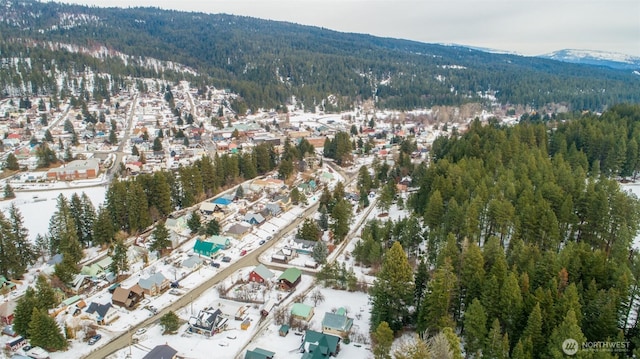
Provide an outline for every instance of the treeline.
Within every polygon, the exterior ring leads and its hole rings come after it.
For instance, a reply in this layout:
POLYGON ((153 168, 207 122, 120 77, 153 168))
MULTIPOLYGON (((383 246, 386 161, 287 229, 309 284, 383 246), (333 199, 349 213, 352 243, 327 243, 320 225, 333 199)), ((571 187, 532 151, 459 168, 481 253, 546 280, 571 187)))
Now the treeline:
MULTIPOLYGON (((640 203, 636 197, 621 190, 617 182, 606 175, 620 174, 627 157, 618 158, 618 167, 601 165, 600 158, 586 152, 613 127, 625 134, 632 133, 640 119, 638 107, 620 106, 604 113, 600 119, 588 114, 566 123, 523 123, 512 127, 474 122, 464 135, 438 139, 432 147, 432 162, 429 167, 417 166, 413 172, 413 182, 421 188, 407 201, 413 215, 396 223, 371 222, 363 231, 363 239, 353 252, 360 263, 381 267, 378 278, 372 290, 372 333, 385 321, 395 333, 407 326, 413 327, 426 337, 451 328, 464 339, 465 351, 469 357, 514 358, 563 358, 562 343, 567 337, 579 341, 628 341, 633 348, 640 348, 637 313, 639 309, 640 257, 631 247, 640 219, 640 203), (554 137, 568 133, 566 151, 552 150, 554 137)), ((593 357, 608 358, 626 354, 602 352, 593 357)), ((582 352, 585 358, 593 353, 582 352)))
MULTIPOLYGON (((239 94, 244 105, 234 107, 247 109, 273 108, 289 102, 293 95, 303 108, 330 111, 350 109, 355 102, 375 98, 381 108, 408 109, 486 101, 479 93, 494 90, 499 102, 526 105, 539 108, 551 103, 564 103, 575 109, 601 110, 614 103, 640 102, 640 79, 627 72, 520 56, 492 54, 459 47, 435 45, 355 34, 346 34, 319 28, 236 16, 168 11, 152 8, 101 8, 26 1, 10 6, 3 2, 7 20, 0 25, 1 33, 12 34, 9 39, 21 38, 86 45, 101 45, 135 57, 150 57, 183 64, 195 69, 202 75, 239 94), (75 20, 74 26, 60 26, 60 13, 85 15, 75 20), (333 101, 325 101, 332 94, 333 101)), ((136 66, 135 72, 150 77, 143 66, 136 66)), ((118 74, 123 73, 120 61, 112 65, 118 74)))
POLYGON ((192 206, 218 193, 223 189, 274 170, 278 164, 279 159, 272 146, 265 144, 261 144, 254 147, 253 152, 238 154, 226 154, 212 158, 206 156, 196 161, 192 165, 180 167, 176 172, 168 171, 160 171, 153 174, 142 174, 125 181, 114 181, 107 190, 105 208, 116 230, 122 230, 128 233, 133 234, 145 229, 156 221, 166 217, 173 211, 192 206))
POLYGON ((164 69, 160 66, 150 66, 140 58, 130 58, 125 62, 122 58, 110 55, 97 57, 84 53, 71 51, 65 48, 50 48, 43 43, 24 42, 18 39, 11 40, 3 39, 0 43, 0 51, 3 63, 0 67, 0 97, 23 96, 52 96, 54 101, 67 99, 75 94, 79 94, 88 101, 92 99, 96 101, 106 100, 124 90, 141 85, 132 79, 149 78, 172 82, 188 79, 194 84, 204 84, 202 77, 168 68, 164 69))

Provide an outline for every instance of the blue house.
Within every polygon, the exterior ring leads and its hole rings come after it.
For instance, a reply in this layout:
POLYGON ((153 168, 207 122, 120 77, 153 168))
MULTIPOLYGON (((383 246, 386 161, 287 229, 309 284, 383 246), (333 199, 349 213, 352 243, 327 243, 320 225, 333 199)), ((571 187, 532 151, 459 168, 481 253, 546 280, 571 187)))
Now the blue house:
POLYGON ((252 225, 258 225, 264 222, 266 220, 265 219, 261 214, 257 213, 247 213, 244 218, 243 220, 248 223, 252 225))

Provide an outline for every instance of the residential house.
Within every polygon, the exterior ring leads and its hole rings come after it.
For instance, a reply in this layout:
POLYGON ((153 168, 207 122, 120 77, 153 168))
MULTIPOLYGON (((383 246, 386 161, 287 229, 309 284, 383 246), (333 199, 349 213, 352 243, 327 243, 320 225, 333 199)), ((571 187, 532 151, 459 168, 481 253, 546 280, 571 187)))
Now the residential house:
POLYGON ((294 303, 291 309, 291 314, 292 318, 306 321, 310 321, 314 314, 314 308, 311 306, 307 305, 303 303, 294 303))
POLYGON ((252 350, 248 350, 245 354, 244 359, 273 359, 275 355, 275 353, 261 348, 256 348, 252 350))
POLYGON ((243 219, 246 222, 252 225, 258 225, 262 224, 265 220, 265 219, 261 214, 257 213, 247 213, 243 219))
POLYGON ((201 334, 209 337, 224 330, 227 326, 228 319, 222 315, 220 308, 213 311, 210 309, 202 309, 195 318, 192 316, 189 320, 189 332, 201 334))
POLYGON ((170 282, 162 273, 158 272, 146 278, 139 280, 138 284, 146 295, 154 296, 160 294, 170 286, 170 282))
POLYGON ((119 306, 123 307, 127 309, 132 309, 136 307, 139 302, 144 298, 144 292, 142 288, 137 284, 132 287, 128 289, 121 287, 117 287, 114 291, 112 297, 112 303, 119 306))
POLYGON ((229 205, 233 202, 232 199, 227 198, 223 197, 219 197, 210 202, 215 205, 215 211, 226 211, 229 205))
POLYGON ((113 307, 111 303, 102 304, 94 302, 92 302, 85 311, 88 315, 89 313, 98 325, 105 325, 110 323, 119 317, 119 312, 113 307))
POLYGON ((0 288, 4 289, 2 290, 12 291, 16 289, 17 288, 16 284, 7 279, 5 276, 0 276, 0 288))
POLYGON ((177 359, 177 350, 166 344, 163 345, 157 345, 149 352, 142 359, 177 359))
POLYGON ((212 215, 216 210, 217 206, 214 204, 210 202, 205 202, 201 204, 200 205, 199 209, 203 214, 208 215, 212 215))
POLYGON ((306 254, 308 255, 312 253, 313 249, 318 242, 316 241, 312 241, 298 238, 294 238, 294 244, 292 249, 296 251, 297 253, 302 254, 306 254))
POLYGON ((165 222, 165 227, 169 230, 177 232, 180 232, 186 228, 186 220, 184 220, 182 216, 178 218, 168 218, 165 222))
POLYGON ((99 278, 104 272, 102 268, 96 263, 94 263, 90 265, 84 265, 81 269, 80 274, 88 276, 94 278, 99 278))
POLYGON ((296 253, 292 250, 289 248, 282 248, 272 255, 271 260, 273 262, 287 264, 291 259, 295 257, 296 253))
POLYGON ((288 195, 280 195, 275 197, 275 201, 281 206, 282 210, 286 212, 287 211, 291 209, 292 203, 291 196, 287 194, 288 195))
POLYGON ((70 288, 75 294, 79 293, 90 287, 93 284, 92 277, 87 275, 81 274, 77 274, 72 281, 70 288))
POLYGON ((350 332, 353 325, 353 319, 347 317, 345 308, 341 308, 335 313, 327 312, 324 317, 322 321, 322 332, 325 333, 339 336, 343 338, 347 338, 350 332))
POLYGON ((214 244, 214 243, 206 241, 199 239, 197 239, 192 250, 196 253, 203 256, 210 257, 220 250, 221 249, 214 244))
POLYGON ((14 319, 15 309, 17 302, 16 300, 6 300, 0 304, 0 323, 3 325, 8 325, 12 324, 14 319))
POLYGON ((278 278, 278 283, 281 290, 290 291, 294 289, 300 283, 301 279, 301 273, 300 269, 291 267, 286 269, 278 278))
POLYGON ((270 216, 274 216, 273 217, 277 216, 282 213, 282 209, 278 203, 268 203, 265 207, 265 209, 269 212, 270 216))
POLYGON ((215 246, 222 250, 231 248, 231 242, 230 238, 222 236, 217 235, 213 235, 206 239, 206 241, 213 243, 215 246))
POLYGON ((336 356, 340 349, 340 342, 341 338, 333 335, 318 332, 311 330, 306 330, 305 333, 300 350, 303 354, 302 359, 313 359, 328 358, 331 356, 336 356))
POLYGON ((249 274, 249 281, 252 282, 265 283, 263 282, 268 281, 275 276, 274 273, 269 270, 265 265, 261 264, 258 264, 249 274))
POLYGON ((241 223, 237 223, 229 227, 225 233, 237 239, 241 239, 245 234, 251 230, 251 226, 242 225, 241 223))
POLYGON ((182 262, 181 266, 189 269, 193 271, 197 269, 202 265, 202 261, 199 257, 195 256, 190 256, 190 257, 186 259, 182 262))

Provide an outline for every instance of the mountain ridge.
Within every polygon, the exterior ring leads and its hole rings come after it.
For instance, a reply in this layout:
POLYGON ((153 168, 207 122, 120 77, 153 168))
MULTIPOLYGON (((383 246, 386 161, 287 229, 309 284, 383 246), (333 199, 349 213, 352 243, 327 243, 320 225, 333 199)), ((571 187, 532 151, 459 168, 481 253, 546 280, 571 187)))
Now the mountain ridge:
POLYGON ((562 49, 547 54, 539 55, 539 57, 565 62, 571 63, 610 67, 610 68, 626 70, 636 70, 640 69, 640 57, 621 53, 597 50, 575 49, 562 49))
MULTIPOLYGON (((560 62, 553 60, 509 54, 488 53, 459 45, 427 44, 415 41, 341 32, 316 27, 224 14, 191 13, 153 8, 101 8, 28 0, 14 3, 6 0, 0 0, 0 13, 1 53, 8 57, 28 53, 25 48, 15 44, 20 39, 30 39, 34 41, 66 43, 88 47, 100 46, 134 57, 146 57, 183 65, 205 76, 201 81, 212 81, 239 94, 248 106, 273 107, 287 103, 294 97, 310 108, 330 96, 338 98, 333 110, 352 108, 354 101, 374 100, 380 108, 406 109, 439 105, 457 105, 469 102, 487 103, 487 94, 495 96, 501 104, 525 105, 540 108, 553 103, 564 103, 573 109, 600 110, 618 102, 640 102, 640 78, 629 71, 560 62)), ((0 89, 5 86, 0 68, 0 89)), ((10 72, 4 81, 12 81, 10 72)))

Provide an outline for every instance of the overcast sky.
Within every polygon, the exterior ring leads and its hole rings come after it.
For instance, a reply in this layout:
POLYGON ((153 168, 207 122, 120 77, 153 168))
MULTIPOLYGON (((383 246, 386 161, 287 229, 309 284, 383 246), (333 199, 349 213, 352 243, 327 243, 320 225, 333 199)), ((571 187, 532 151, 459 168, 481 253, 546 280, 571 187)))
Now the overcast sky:
POLYGON ((537 55, 568 48, 609 51, 640 56, 640 0, 322 0, 171 0, 64 0, 61 2, 101 6, 131 7, 136 6, 152 6, 170 9, 241 15, 318 26, 338 31, 364 33, 379 36, 408 39, 429 43, 451 43, 510 51, 525 55, 537 55))

